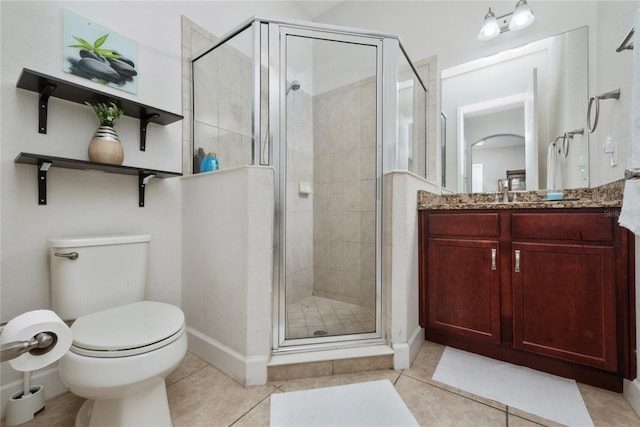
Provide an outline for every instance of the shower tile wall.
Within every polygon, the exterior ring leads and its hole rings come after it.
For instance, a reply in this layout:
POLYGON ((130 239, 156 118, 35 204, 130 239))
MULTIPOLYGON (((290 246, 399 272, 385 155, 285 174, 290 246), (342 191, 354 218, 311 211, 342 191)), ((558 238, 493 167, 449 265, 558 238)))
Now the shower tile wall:
POLYGON ((313 124, 313 101, 311 96, 304 92, 304 87, 294 91, 290 91, 287 96, 287 136, 286 140, 287 164, 287 184, 286 261, 287 282, 286 295, 286 305, 292 304, 313 295, 314 285, 313 263, 314 257, 313 229, 314 201, 315 194, 299 194, 299 182, 308 182, 313 190, 314 169, 313 124))
MULTIPOLYGON (((253 82, 250 58, 233 47, 229 41, 196 61, 194 65, 194 90, 200 95, 195 97, 194 114, 194 152, 201 146, 206 153, 211 152, 217 153, 221 169, 250 164, 252 157, 251 130, 251 93, 253 82)), ((235 37, 249 37, 250 33, 246 31, 235 37)))
POLYGON ((439 114, 429 114, 429 112, 435 112, 439 111, 437 107, 437 82, 436 78, 437 60, 437 56, 433 56, 417 63, 417 68, 423 80, 428 85, 427 102, 427 139, 426 137, 427 162, 426 179, 432 182, 438 182, 436 160, 437 162, 438 146, 437 141, 439 141, 437 127, 439 123, 439 114))
POLYGON ((314 146, 313 167, 315 174, 315 198, 313 207, 314 229, 313 259, 314 263, 314 295, 368 307, 375 307, 375 262, 376 258, 375 233, 376 119, 376 91, 374 78, 315 96, 313 107, 314 126, 313 133, 314 146))
MULTIPOLYGON (((182 113, 184 117, 184 123, 190 123, 192 116, 192 83, 193 79, 191 63, 190 59, 194 54, 203 50, 218 40, 215 36, 194 22, 182 15, 182 113)), ((193 135, 191 126, 182 126, 182 136, 183 156, 182 169, 184 174, 192 173, 193 157, 193 135)))

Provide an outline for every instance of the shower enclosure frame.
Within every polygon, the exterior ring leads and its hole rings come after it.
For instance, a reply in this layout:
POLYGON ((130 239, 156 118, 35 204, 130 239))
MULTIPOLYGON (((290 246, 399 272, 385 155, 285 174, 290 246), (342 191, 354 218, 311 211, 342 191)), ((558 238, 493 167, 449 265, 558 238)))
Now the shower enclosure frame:
MULTIPOLYGON (((273 233, 273 268, 272 277, 273 295, 272 308, 273 354, 278 354, 369 345, 386 344, 386 296, 388 292, 383 285, 383 202, 384 198, 383 173, 397 169, 398 155, 396 140, 398 98, 396 90, 400 54, 404 55, 416 79, 427 94, 426 86, 397 36, 364 30, 298 21, 256 17, 252 17, 191 59, 192 71, 197 60, 246 30, 252 31, 252 70, 253 74, 251 108, 252 165, 272 166, 275 170, 275 209, 273 233), (376 107, 375 206, 375 290, 376 294, 375 311, 375 332, 291 339, 285 339, 285 281, 286 269, 284 211, 286 192, 286 99, 288 83, 286 79, 285 39, 287 34, 333 41, 368 45, 376 47, 376 107), (262 79, 264 69, 268 69, 268 122, 263 130, 262 79)), ((195 106, 195 90, 192 84, 192 106, 195 106)), ((192 135, 195 135, 195 113, 192 122, 192 135)), ((426 166, 426 146, 423 160, 426 166)))
POLYGON ((277 105, 270 105, 270 129, 275 130, 272 141, 276 141, 273 152, 273 164, 277 171, 276 186, 276 211, 280 213, 276 220, 274 236, 275 247, 280 248, 285 241, 286 197, 287 166, 286 161, 286 99, 288 84, 286 77, 286 45, 288 36, 300 37, 376 47, 376 55, 376 202, 376 231, 375 292, 376 296, 375 317, 375 331, 349 334, 290 339, 286 339, 286 261, 283 256, 284 250, 278 250, 274 254, 274 287, 278 288, 274 295, 274 307, 278 308, 274 314, 274 327, 273 342, 274 354, 303 350, 323 349, 328 347, 379 344, 384 342, 384 333, 382 324, 383 314, 381 275, 382 255, 381 235, 382 213, 382 159, 381 152, 382 130, 382 56, 383 40, 378 37, 368 37, 342 30, 338 32, 335 28, 322 26, 300 26, 289 23, 280 22, 269 24, 269 102, 277 105))

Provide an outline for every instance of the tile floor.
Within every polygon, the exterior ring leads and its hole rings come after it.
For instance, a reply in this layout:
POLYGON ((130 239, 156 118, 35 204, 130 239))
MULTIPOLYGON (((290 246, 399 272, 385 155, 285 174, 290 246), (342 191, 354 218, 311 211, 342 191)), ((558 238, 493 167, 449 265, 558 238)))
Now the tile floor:
MULTIPOLYGON (((471 426, 475 427, 492 426, 517 427, 553 426, 557 424, 493 401, 481 398, 434 381, 432 375, 442 354, 443 346, 426 341, 410 369, 400 371, 392 370, 375 370, 351 374, 336 375, 275 382, 260 386, 243 387, 193 354, 188 353, 181 365, 167 378, 167 389, 173 421, 176 427, 221 426, 269 426, 270 394, 384 379, 390 380, 421 426, 471 426)), ((579 388, 595 426, 640 427, 640 419, 620 394, 580 384, 579 388)), ((39 426, 54 427, 72 426, 75 414, 84 400, 69 393, 48 400, 44 410, 33 420, 21 425, 25 427, 39 426)))
POLYGON ((288 304, 286 310, 286 321, 287 325, 286 338, 291 339, 330 335, 338 335, 370 332, 375 331, 375 309, 316 296, 310 296, 296 303, 288 304))

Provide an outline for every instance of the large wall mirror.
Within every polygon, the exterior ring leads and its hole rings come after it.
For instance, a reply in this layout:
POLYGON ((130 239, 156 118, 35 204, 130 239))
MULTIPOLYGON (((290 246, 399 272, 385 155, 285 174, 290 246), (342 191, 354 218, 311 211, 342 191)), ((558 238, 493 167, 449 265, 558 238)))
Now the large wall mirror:
POLYGON ((537 190, 588 187, 588 132, 584 131, 588 97, 588 31, 586 26, 484 58, 443 70, 441 76, 443 121, 442 132, 442 148, 443 186, 454 192, 498 192, 498 181, 510 179, 510 190, 537 190))

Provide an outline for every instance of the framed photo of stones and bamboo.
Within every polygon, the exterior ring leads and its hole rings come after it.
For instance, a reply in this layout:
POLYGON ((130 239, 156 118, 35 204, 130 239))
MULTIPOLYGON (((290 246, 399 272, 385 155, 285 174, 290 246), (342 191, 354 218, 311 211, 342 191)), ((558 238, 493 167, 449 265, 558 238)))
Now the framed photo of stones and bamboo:
POLYGON ((63 71, 132 93, 137 94, 138 86, 138 48, 137 43, 109 29, 88 20, 68 10, 63 10, 63 71))

